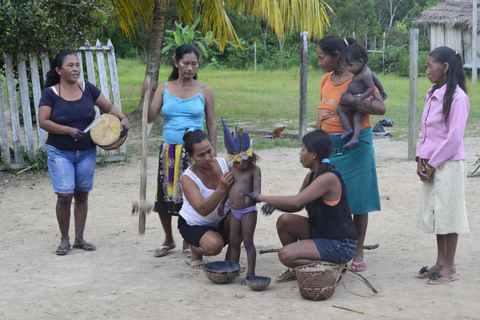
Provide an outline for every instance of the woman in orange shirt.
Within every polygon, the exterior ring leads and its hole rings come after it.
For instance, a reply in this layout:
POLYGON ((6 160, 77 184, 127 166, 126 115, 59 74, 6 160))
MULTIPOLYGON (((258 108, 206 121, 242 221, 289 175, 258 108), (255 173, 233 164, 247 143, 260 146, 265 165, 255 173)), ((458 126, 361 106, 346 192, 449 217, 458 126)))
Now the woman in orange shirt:
POLYGON ((363 248, 368 222, 368 212, 381 210, 375 163, 375 154, 373 146, 373 133, 369 114, 381 115, 385 113, 386 108, 378 89, 373 95, 375 99, 371 101, 364 100, 355 106, 354 101, 355 97, 346 91, 353 76, 347 69, 345 62, 342 58, 342 54, 349 45, 356 43, 356 39, 350 38, 344 39, 338 36, 329 35, 319 41, 316 51, 318 59, 318 64, 327 74, 322 77, 320 89, 321 101, 317 109, 318 119, 316 129, 322 129, 329 133, 333 142, 333 150, 331 161, 337 171, 341 173, 346 186, 350 209, 354 217, 354 221, 357 237, 357 247, 351 266, 352 271, 360 272, 366 270, 363 248), (343 149, 344 141, 339 138, 344 129, 336 111, 339 104, 343 106, 351 106, 352 111, 358 110, 366 114, 362 121, 362 129, 359 140, 360 144, 348 151, 343 149))

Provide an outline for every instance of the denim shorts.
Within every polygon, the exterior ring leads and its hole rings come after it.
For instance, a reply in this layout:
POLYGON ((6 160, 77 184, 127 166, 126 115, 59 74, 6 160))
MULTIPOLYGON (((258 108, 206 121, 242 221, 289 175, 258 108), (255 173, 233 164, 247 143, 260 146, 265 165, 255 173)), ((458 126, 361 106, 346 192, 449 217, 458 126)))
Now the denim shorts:
POLYGON ((75 191, 84 192, 88 192, 92 190, 93 186, 93 182, 96 160, 96 148, 83 151, 64 151, 47 144, 46 146, 48 170, 52 181, 52 185, 55 193, 63 193, 70 194, 75 191))
POLYGON ((313 240, 320 254, 322 262, 323 261, 339 264, 345 263, 351 260, 353 257, 357 247, 357 240, 349 239, 342 239, 338 240, 319 238, 313 239, 313 240))

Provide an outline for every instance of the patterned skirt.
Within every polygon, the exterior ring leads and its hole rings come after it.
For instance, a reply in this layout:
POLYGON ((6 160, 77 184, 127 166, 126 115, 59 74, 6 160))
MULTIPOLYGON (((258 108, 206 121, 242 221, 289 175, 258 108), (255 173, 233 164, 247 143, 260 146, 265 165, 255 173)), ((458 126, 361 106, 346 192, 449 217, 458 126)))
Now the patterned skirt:
POLYGON ((159 160, 157 180, 157 187, 155 199, 154 211, 161 213, 169 213, 173 215, 178 215, 183 203, 183 196, 180 181, 180 177, 184 170, 188 168, 191 162, 185 153, 184 145, 177 145, 169 144, 164 142, 160 147, 159 156, 159 160))

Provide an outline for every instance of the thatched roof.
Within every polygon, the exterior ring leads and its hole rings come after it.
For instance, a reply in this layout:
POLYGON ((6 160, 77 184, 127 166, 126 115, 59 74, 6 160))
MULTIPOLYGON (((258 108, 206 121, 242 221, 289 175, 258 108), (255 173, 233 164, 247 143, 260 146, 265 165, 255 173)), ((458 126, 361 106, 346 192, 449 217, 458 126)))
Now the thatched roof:
MULTIPOLYGON (((447 28, 451 28, 455 26, 460 26, 465 29, 471 29, 473 24, 472 9, 472 0, 439 0, 439 4, 424 11, 422 14, 421 18, 417 19, 416 22, 423 23, 436 23, 445 25, 447 28)), ((480 12, 477 5, 477 16, 480 17, 480 12)), ((476 32, 480 31, 480 27, 479 25, 476 32)))

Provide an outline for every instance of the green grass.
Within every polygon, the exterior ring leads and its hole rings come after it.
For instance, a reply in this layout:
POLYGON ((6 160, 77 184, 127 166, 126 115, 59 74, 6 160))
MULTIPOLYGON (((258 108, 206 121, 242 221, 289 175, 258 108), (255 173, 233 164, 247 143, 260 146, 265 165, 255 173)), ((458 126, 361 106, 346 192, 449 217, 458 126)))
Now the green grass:
MULTIPOLYGON (((298 133, 299 127, 299 69, 268 71, 240 71, 209 69, 200 67, 198 74, 198 80, 211 86, 214 92, 217 121, 220 136, 221 128, 220 117, 224 118, 228 126, 232 129, 235 125, 250 130, 259 130, 270 131, 279 126, 286 126, 285 132, 292 133, 298 133)), ((387 127, 388 131, 392 132, 395 140, 404 140, 408 139, 409 79, 388 74, 378 74, 388 95, 386 103, 387 111, 385 115, 379 116, 372 116, 372 125, 385 118, 390 118, 394 123, 394 127, 387 127)), ((145 72, 145 65, 133 60, 121 60, 117 61, 120 84, 121 99, 140 97, 140 88, 145 72)), ((308 100, 307 119, 308 127, 314 127, 316 122, 316 108, 320 99, 319 91, 320 80, 324 73, 310 68, 308 72, 308 100)), ((467 82, 471 104, 466 136, 480 136, 480 84, 472 86, 470 77, 467 82)), ((426 94, 431 85, 427 77, 423 76, 418 79, 417 126, 419 131, 422 112, 426 94)), ((298 146, 296 139, 284 139, 280 142, 254 137, 257 142, 257 148, 266 148, 278 146, 298 146)), ((127 114, 137 107, 139 100, 122 102, 122 107, 127 114)), ((166 81, 171 71, 171 67, 162 65, 160 69, 159 82, 166 81)))

